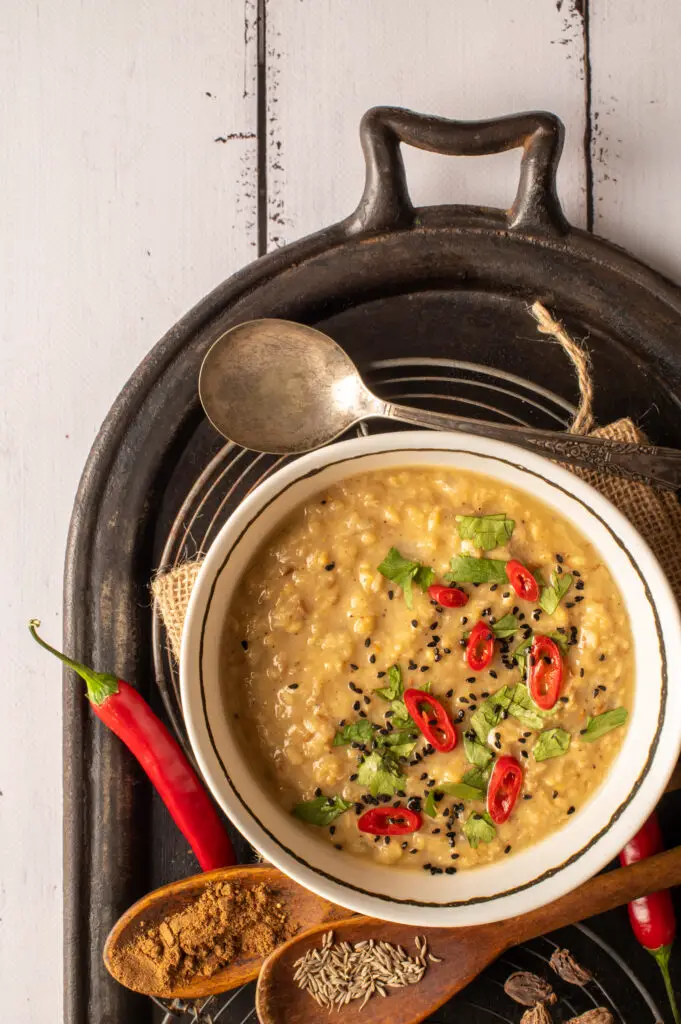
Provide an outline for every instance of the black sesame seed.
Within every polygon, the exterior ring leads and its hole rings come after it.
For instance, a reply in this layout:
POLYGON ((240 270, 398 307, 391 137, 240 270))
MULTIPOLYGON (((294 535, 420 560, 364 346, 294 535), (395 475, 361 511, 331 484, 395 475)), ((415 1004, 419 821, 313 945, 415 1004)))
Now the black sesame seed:
POLYGON ((511 845, 507 845, 504 850, 505 855, 506 854, 510 853, 512 848, 511 845))
POLYGON ((603 652, 599 657, 599 661, 603 662, 604 661, 606 660, 606 656, 603 652))
POLYGON ((361 706, 359 701, 355 701, 353 704, 353 708, 355 711, 359 711, 361 706))
POLYGON ((336 831, 336 827, 332 825, 329 828, 329 833, 332 835, 334 835, 336 831))
POLYGON ((574 602, 577 603, 578 603, 584 600, 584 599, 583 595, 579 595, 575 597, 574 602))
POLYGON ((518 620, 521 621, 525 620, 526 617, 524 613, 520 613, 518 616, 518 620))
POLYGON ((423 781, 428 778, 428 774, 427 772, 423 772, 420 777, 420 780, 423 781))
POLYGON ((569 703, 569 699, 567 696, 563 696, 559 698, 561 702, 565 704, 569 703))
POLYGON ((575 808, 576 807, 572 806, 568 808, 567 813, 569 815, 573 814, 575 812, 575 808))
POLYGON ((577 570, 572 569, 572 575, 577 577, 581 577, 581 573, 577 570))
POLYGON ((414 848, 409 851, 410 855, 416 854, 418 851, 414 848))
POLYGON ((376 655, 374 654, 372 654, 369 659, 370 664, 375 664, 376 662, 376 655))
POLYGON ((555 556, 556 560, 559 564, 563 564, 564 562, 564 557, 560 554, 557 553, 555 556))
POLYGON ((360 710, 359 713, 359 717, 364 718, 368 717, 367 716, 366 712, 364 710, 360 710))
POLYGON ((575 602, 571 602, 566 602, 565 607, 569 609, 573 608, 575 606, 575 602))
POLYGON ((530 800, 532 799, 532 795, 530 794, 524 794, 523 797, 524 800, 530 800))
POLYGON ((455 717, 455 721, 460 722, 463 720, 465 714, 463 709, 461 709, 457 714, 455 717))
POLYGON ((377 678, 379 678, 380 679, 385 677, 386 673, 385 671, 379 671, 377 674, 377 678))
MULTIPOLYGON (((338 843, 339 844, 334 844, 335 848, 338 850, 342 850, 343 848, 342 844, 338 843)), ((378 836, 377 838, 379 838, 378 836)))
POLYGON ((585 674, 585 671, 583 667, 581 668, 580 669, 580 677, 583 678, 585 674))
POLYGON ((490 590, 491 592, 495 592, 498 588, 498 584, 495 583, 490 586, 490 590))
POLYGON ((531 731, 525 731, 527 732, 523 732, 523 737, 527 738, 531 736, 531 731))
POLYGON ((477 709, 477 704, 471 704, 469 710, 472 713, 476 711, 477 709))
POLYGON ((517 742, 523 745, 526 743, 526 739, 523 737, 519 737, 517 742))
POLYGON ((248 650, 249 645, 247 640, 241 640, 241 645, 244 651, 248 650))
POLYGON ((449 875, 455 874, 456 872, 456 868, 452 866, 449 866, 445 868, 445 873, 449 875))
POLYGON ((459 702, 463 703, 468 704, 469 702, 468 698, 464 697, 465 696, 461 696, 458 698, 459 702))
POLYGON ((427 783, 427 787, 430 788, 434 787, 435 785, 435 781, 434 779, 430 779, 427 783))
POLYGON ((592 694, 594 698, 598 697, 600 692, 598 687, 597 687, 593 689, 593 694, 592 694))
POLYGON ((523 750, 519 753, 525 758, 528 758, 529 756, 527 750, 523 750))
POLYGON ((391 841, 391 837, 388 835, 387 834, 384 838, 384 841, 385 845, 389 845, 391 841))
POLYGON ((444 793, 438 792, 439 793, 435 793, 434 798, 435 802, 441 802, 444 797, 444 793))
POLYGON ((493 679, 497 679, 498 677, 498 675, 496 671, 494 670, 490 670, 489 674, 493 679))
POLYGON ((440 637, 436 635, 435 634, 432 638, 433 641, 437 644, 439 644, 440 640, 440 637))
POLYGON ((502 598, 507 599, 512 595, 509 594, 511 593, 507 591, 502 593, 502 598))
POLYGON ((416 663, 412 660, 410 660, 408 665, 409 671, 413 671, 417 670, 418 667, 416 663))
POLYGON ((446 647, 443 649, 445 654, 447 655, 451 654, 451 649, 446 647))
POLYGON ((371 638, 369 637, 367 637, 364 642, 364 644, 365 648, 366 648, 370 647, 371 643, 371 638))
POLYGON ((607 688, 605 685, 601 684, 598 687, 599 690, 603 692, 606 692, 607 688))
POLYGON ((519 611, 519 607, 518 606, 514 606, 512 610, 512 614, 517 615, 519 611))
POLYGON ((554 790, 552 794, 552 798, 555 799, 559 796, 558 791, 554 790))
POLYGON ((446 693, 446 697, 451 698, 453 695, 453 689, 449 689, 446 693))
POLYGON ((421 666, 420 670, 422 673, 425 672, 429 671, 429 666, 424 666, 421 666))
POLYGON ((437 620, 430 624, 429 628, 431 631, 435 630, 438 626, 438 622, 437 620))
POLYGON ((358 777, 358 773, 354 773, 350 775, 349 780, 352 781, 356 781, 358 777))
POLYGON ((585 585, 583 580, 579 579, 575 584, 575 588, 580 591, 583 590, 585 585))
POLYGON ((431 834, 435 835, 440 834, 441 830, 440 828, 435 828, 437 829, 433 829, 431 834))
POLYGON ((558 627, 556 631, 562 634, 566 634, 566 628, 564 627, 558 627))
POLYGON ((351 663, 350 666, 349 666, 352 671, 358 671, 358 665, 351 663))
POLYGON ((452 853, 451 855, 450 853, 450 859, 452 860, 459 859, 460 855, 456 853, 452 853))
POLYGON ((413 628, 417 628, 418 624, 418 622, 416 619, 412 619, 411 622, 411 624, 413 628))
POLYGON ((437 647, 437 641, 433 640, 426 645, 429 648, 433 648, 437 647))
POLYGON ((467 640, 463 638, 462 637, 459 641, 459 646, 463 648, 467 647, 467 640))
POLYGON ((564 571, 559 563, 557 566, 556 564, 555 570, 557 574, 560 574, 564 571))
POLYGON ((539 609, 535 609, 532 613, 532 617, 534 621, 538 621, 541 616, 541 610, 539 609))
POLYGON ((296 690, 299 686, 299 684, 295 683, 293 683, 288 685, 288 689, 291 690, 296 690))
POLYGON ((322 791, 321 788, 317 787, 314 792, 315 797, 319 797, 322 795, 322 791))
POLYGON ((389 600, 393 600, 394 596, 394 592, 391 590, 389 590, 388 593, 388 598, 389 600))
POLYGON ((326 571, 332 571, 335 567, 335 562, 331 562, 324 566, 325 570, 326 571))

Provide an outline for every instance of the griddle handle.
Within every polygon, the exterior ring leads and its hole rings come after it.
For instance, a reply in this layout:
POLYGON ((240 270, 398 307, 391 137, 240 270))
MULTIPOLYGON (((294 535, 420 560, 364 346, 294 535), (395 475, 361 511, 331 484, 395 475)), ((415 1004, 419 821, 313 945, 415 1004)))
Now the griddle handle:
POLYGON ((383 231, 413 225, 415 213, 409 194, 400 147, 400 142, 438 154, 468 156, 493 154, 519 147, 523 148, 518 190, 513 204, 507 215, 508 229, 513 230, 565 234, 569 229, 556 192, 556 173, 562 148, 564 129, 559 118, 548 112, 527 112, 484 121, 457 121, 421 114, 398 107, 375 107, 366 112, 361 121, 360 134, 366 165, 365 189, 358 208, 343 224, 349 234, 383 231))

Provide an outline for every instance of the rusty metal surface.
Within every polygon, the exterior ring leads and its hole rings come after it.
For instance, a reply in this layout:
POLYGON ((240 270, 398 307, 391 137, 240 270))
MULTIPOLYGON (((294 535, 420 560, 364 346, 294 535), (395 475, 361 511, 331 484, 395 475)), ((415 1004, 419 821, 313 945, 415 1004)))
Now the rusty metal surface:
MULTIPOLYGON (((543 112, 467 126, 386 108, 368 112, 361 125, 367 167, 366 187, 357 211, 344 221, 261 259, 219 286, 168 332, 136 370, 107 417, 86 464, 75 504, 68 544, 65 581, 65 645, 75 657, 115 671, 134 682, 159 707, 160 697, 152 681, 151 614, 147 585, 186 494, 223 444, 200 415, 196 389, 198 370, 207 348, 223 331, 245 319, 272 316, 318 325, 333 336, 360 366, 391 359, 454 360, 492 364, 574 401, 576 390, 557 347, 537 340, 525 309, 536 298, 559 313, 573 335, 590 337, 597 385, 595 411, 601 423, 626 413, 642 421, 657 444, 681 445, 680 290, 624 252, 565 223, 553 188, 563 129, 557 119, 543 112), (524 145, 519 194, 510 212, 452 206, 414 210, 409 199, 399 149, 399 139, 425 149, 473 154, 524 145)), ((110 982, 101 965, 100 952, 109 927, 126 906, 155 883, 190 873, 193 862, 176 838, 126 750, 92 718, 77 688, 64 689, 65 819, 65 1017, 69 1024, 152 1021, 151 1005, 110 982)), ((527 422, 539 422, 528 407, 527 422)))

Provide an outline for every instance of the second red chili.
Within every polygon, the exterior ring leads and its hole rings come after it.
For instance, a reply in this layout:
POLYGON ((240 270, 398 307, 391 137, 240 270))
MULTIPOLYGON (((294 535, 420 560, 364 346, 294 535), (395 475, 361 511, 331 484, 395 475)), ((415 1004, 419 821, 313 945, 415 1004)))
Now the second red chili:
POLYGON ((357 822, 358 828, 361 832, 376 835, 406 835, 419 830, 422 823, 422 815, 407 808, 379 807, 374 807, 360 816, 357 822))
POLYGON ((487 810, 495 824, 502 824, 507 821, 518 798, 523 780, 523 773, 519 762, 511 756, 506 755, 499 758, 495 763, 489 782, 487 794, 487 810))
POLYGON ((495 637, 492 628, 481 619, 472 630, 469 636, 466 649, 466 659, 469 667, 474 671, 482 671, 489 665, 493 658, 495 637))
POLYGON ((435 698, 421 690, 410 688, 405 691, 403 698, 408 712, 428 742, 439 752, 449 752, 457 745, 457 734, 453 724, 442 704, 435 698), (426 705, 425 711, 422 705, 426 705))

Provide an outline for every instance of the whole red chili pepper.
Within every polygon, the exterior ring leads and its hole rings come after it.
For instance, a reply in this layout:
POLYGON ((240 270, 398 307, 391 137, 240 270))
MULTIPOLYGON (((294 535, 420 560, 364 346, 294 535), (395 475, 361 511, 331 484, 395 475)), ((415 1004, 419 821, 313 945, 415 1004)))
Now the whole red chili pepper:
POLYGON ((451 608, 462 607, 466 605, 468 601, 468 596, 462 589, 455 587, 450 587, 440 584, 435 584, 428 587, 428 593, 431 598, 443 607, 451 608))
POLYGON ((67 657, 40 638, 36 631, 40 621, 31 619, 29 630, 37 642, 83 678, 94 714, 120 738, 135 756, 157 790, 176 824, 187 840, 204 871, 235 864, 236 859, 230 839, 206 791, 177 742, 134 687, 110 674, 97 672, 67 657))
MULTIPOLYGON (((676 935, 676 921, 670 891, 664 890, 630 902, 628 906, 629 917, 635 937, 652 955, 660 967, 674 1018, 677 1024, 681 1024, 681 1020, 669 972, 669 961, 673 942, 676 935)), ((625 847, 620 854, 620 863, 625 866, 635 863, 663 850, 664 844, 657 816, 654 812, 640 830, 625 847)))
POLYGON ((439 752, 449 752, 455 748, 457 741, 457 734, 453 724, 444 707, 437 699, 421 690, 411 687, 404 692, 403 698, 408 712, 428 742, 439 752))
POLYGON ((533 639, 528 655, 527 685, 532 699, 537 706, 543 710, 549 710, 554 707, 559 697, 563 678, 563 662, 560 650, 554 640, 547 636, 538 634, 533 639))
POLYGON ((420 813, 406 808, 380 807, 374 807, 360 816, 357 822, 358 828, 361 832, 376 835, 406 835, 419 830, 422 823, 422 817, 420 813))
POLYGON ((487 810, 493 821, 497 824, 502 824, 508 820, 519 795, 523 780, 523 774, 522 769, 518 761, 509 754, 501 757, 496 761, 490 777, 487 794, 487 810))
POLYGON ((480 620, 472 630, 468 639, 466 650, 466 659, 469 667, 474 671, 482 671, 489 665, 493 658, 495 637, 492 629, 484 620, 480 620))

